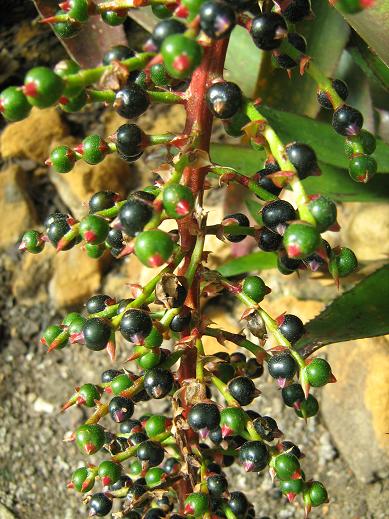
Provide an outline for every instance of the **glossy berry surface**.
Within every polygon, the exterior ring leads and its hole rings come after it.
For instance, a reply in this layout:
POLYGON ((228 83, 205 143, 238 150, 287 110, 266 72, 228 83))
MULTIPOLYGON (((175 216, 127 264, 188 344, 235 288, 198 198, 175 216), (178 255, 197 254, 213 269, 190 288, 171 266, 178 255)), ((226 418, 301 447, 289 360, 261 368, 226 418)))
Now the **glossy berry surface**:
POLYGON ((186 313, 184 312, 173 317, 173 318, 169 326, 172 331, 179 333, 179 332, 183 332, 189 325, 191 320, 191 316, 190 313, 186 313))
POLYGON ((323 195, 319 195, 312 198, 308 205, 310 211, 316 222, 317 230, 321 233, 327 230, 336 223, 337 215, 337 211, 336 204, 332 200, 327 197, 323 195))
POLYGON ((317 162, 317 158, 315 153, 313 149, 309 146, 303 143, 298 142, 294 142, 287 145, 286 149, 288 157, 291 162, 296 169, 299 177, 301 180, 307 178, 308 176, 316 174, 319 170, 317 162))
POLYGON ((82 331, 84 338, 86 347, 94 351, 99 351, 105 348, 110 337, 111 333, 111 327, 109 321, 97 317, 88 319, 83 326, 82 331))
POLYGON ((298 22, 302 20, 310 14, 311 10, 310 0, 292 0, 286 3, 285 9, 282 9, 282 14, 289 22, 294 23, 298 22))
POLYGON ((44 67, 36 67, 31 69, 30 69, 25 78, 23 91, 31 105, 40 108, 46 108, 58 101, 64 90, 64 82, 61 77, 48 68, 44 67))
POLYGON ((168 216, 175 219, 181 219, 190 214, 194 206, 194 198, 192 192, 189 187, 178 184, 171 184, 164 189, 163 194, 163 206, 168 216))
POLYGON ((242 104, 242 92, 239 86, 232 82, 219 82, 214 84, 208 88, 206 96, 207 104, 214 116, 221 119, 228 119, 234 116, 235 114, 240 108, 242 104))
POLYGON ((233 397, 238 401, 240 405, 244 406, 250 404, 256 396, 256 390, 255 385, 249 377, 240 376, 231 380, 228 384, 228 390, 233 397))
POLYGON ((272 251, 276 251, 280 246, 282 242, 282 238, 279 234, 274 232, 266 227, 262 227, 258 232, 257 236, 258 242, 258 247, 264 251, 268 252, 272 251))
POLYGON ((315 507, 319 506, 324 503, 328 501, 328 496, 327 491, 323 484, 318 481, 313 481, 310 485, 309 492, 309 496, 312 506, 315 507))
POLYGON ((88 469, 85 467, 80 467, 74 471, 71 478, 71 482, 73 483, 75 489, 79 492, 88 492, 93 488, 94 484, 93 479, 88 483, 86 481, 89 475, 88 469))
POLYGON ((266 446, 263 442, 259 441, 248 441, 239 449, 239 460, 242 464, 246 472, 258 472, 262 470, 266 467, 268 463, 269 457, 268 451, 266 446))
POLYGON ((246 425, 247 419, 245 412, 241 408, 235 407, 226 407, 221 411, 220 416, 220 424, 222 429, 222 433, 223 437, 241 433, 244 429, 246 425))
POLYGON ((242 287, 243 293, 252 299, 257 303, 263 300, 263 299, 267 293, 267 288, 263 280, 258 276, 248 276, 243 282, 242 287))
POLYGON ((42 240, 42 236, 40 232, 35 230, 26 231, 23 235, 19 247, 20 250, 26 250, 31 253, 36 254, 40 253, 44 248, 44 241, 42 240))
POLYGON ((280 168, 277 162, 266 162, 264 168, 256 173, 255 177, 254 177, 260 186, 276 196, 278 196, 282 190, 282 188, 276 185, 273 180, 268 176, 279 171, 280 168))
POLYGON ((113 378, 110 386, 114 395, 118 395, 123 391, 133 386, 133 382, 127 374, 121 373, 113 378))
POLYGON ((280 490, 284 493, 282 494, 295 496, 297 494, 301 493, 304 487, 304 483, 303 479, 299 478, 301 479, 293 479, 282 481, 280 481, 280 490))
POLYGON ((124 232, 129 236, 135 236, 141 231, 151 218, 153 213, 152 202, 155 197, 147 193, 140 192, 138 193, 134 193, 122 207, 119 212, 119 220, 124 232))
MULTIPOLYGON (((224 216, 222 221, 222 225, 226 226, 231 225, 237 225, 241 226, 246 227, 250 225, 248 217, 242 213, 235 213, 224 216)), ((239 242, 246 238, 246 235, 234 234, 226 234, 226 240, 233 242, 239 242)))
POLYGON ((320 387, 325 385, 331 380, 332 376, 331 366, 329 364, 325 359, 320 358, 316 358, 311 361, 306 368, 306 371, 309 384, 313 387, 320 387))
POLYGON ((268 362, 268 367, 269 373, 273 378, 280 379, 292 379, 296 373, 297 369, 297 365, 295 360, 290 354, 286 353, 280 353, 282 354, 277 354, 271 357, 268 362))
POLYGON ((98 387, 93 384, 83 384, 80 388, 78 392, 78 398, 77 403, 86 405, 88 407, 93 407, 96 405, 96 401, 99 401, 101 393, 98 387))
POLYGON ((25 95, 22 90, 16 87, 10 86, 3 90, 0 94, 0 113, 10 122, 20 121, 28 116, 32 108, 25 95))
POLYGON ((101 17, 104 22, 108 25, 112 27, 114 27, 118 26, 122 24, 126 21, 128 12, 126 8, 122 11, 105 11, 101 13, 101 17))
POLYGON ((120 331, 125 339, 131 342, 142 342, 146 336, 148 336, 152 329, 152 321, 149 315, 146 311, 138 309, 131 309, 126 311, 121 320, 120 325, 120 331))
POLYGON ((331 269, 331 264, 334 260, 336 266, 337 272, 337 276, 341 278, 349 275, 353 272, 358 268, 358 261, 356 257, 354 252, 350 249, 346 247, 342 247, 339 252, 335 255, 334 259, 330 262, 330 271, 331 269))
POLYGON ((104 191, 100 191, 95 193, 90 199, 88 205, 90 213, 94 213, 108 209, 114 206, 116 201, 119 199, 119 195, 117 193, 110 191, 106 190, 104 191))
POLYGON ((256 359, 252 358, 249 358, 245 367, 245 372, 247 376, 253 379, 258 378, 263 374, 264 370, 263 365, 259 363, 256 359))
POLYGON ((109 514, 112 508, 112 501, 106 494, 102 493, 95 493, 89 502, 90 515, 105 516, 109 514))
POLYGON ((361 113, 356 109, 350 106, 344 104, 335 110, 332 120, 332 125, 336 132, 344 136, 348 136, 357 135, 360 131, 363 125, 363 117, 361 113))
POLYGON ((134 411, 134 406, 133 401, 129 399, 121 396, 116 396, 110 401, 109 406, 109 412, 111 417, 115 422, 120 423, 130 419, 134 411))
POLYGON ((282 37, 287 34, 287 26, 283 17, 276 13, 265 13, 258 16, 253 19, 250 31, 251 35, 256 46, 262 50, 268 51, 269 50, 273 50, 279 47, 282 41, 282 37))
POLYGON ((135 253, 139 260, 146 266, 152 268, 158 267, 168 261, 173 252, 174 244, 169 234, 156 228, 155 230, 144 231, 137 236, 135 243, 135 253))
POLYGON ((295 474, 299 471, 300 467, 299 461, 293 454, 287 453, 283 453, 275 458, 274 467, 277 475, 279 479, 284 480, 289 480, 293 478, 295 474))
POLYGON ((164 451, 162 447, 158 444, 149 440, 147 440, 140 444, 137 450, 137 456, 140 461, 147 462, 150 467, 157 466, 161 463, 164 457, 164 451))
POLYGON ((376 138, 371 133, 366 130, 362 129, 357 136, 350 136, 345 139, 345 153, 348 158, 351 159, 355 156, 361 155, 361 152, 367 155, 371 155, 375 150, 377 145, 376 138))
POLYGON ((286 230, 283 237, 283 244, 289 257, 295 259, 303 259, 315 252, 319 246, 321 241, 320 235, 316 227, 304 222, 299 223, 291 223, 286 230))
POLYGON ((103 218, 96 215, 89 215, 81 220, 80 225, 80 234, 85 241, 86 242, 93 245, 97 245, 103 243, 108 235, 109 229, 109 225, 107 221, 103 218))
POLYGON ((264 225, 273 231, 277 231, 277 227, 280 225, 283 225, 288 221, 296 219, 296 212, 292 205, 288 202, 283 200, 276 200, 265 205, 262 209, 262 218, 264 225))
POLYGON ((234 9, 226 3, 218 0, 214 0, 203 3, 200 9, 200 26, 206 35, 213 39, 222 39, 229 35, 236 23, 235 18, 236 18, 234 9))
POLYGON ((309 394, 307 399, 306 399, 302 401, 299 409, 295 409, 295 413, 300 417, 305 419, 314 416, 318 413, 319 409, 319 405, 317 399, 311 394, 309 394))
POLYGON ((249 507, 249 503, 244 493, 239 491, 234 491, 229 495, 228 505, 234 514, 239 517, 244 517, 249 507))
POLYGON ((207 494, 202 493, 198 492, 194 492, 188 496, 185 500, 185 507, 184 509, 186 514, 189 514, 195 517, 199 517, 208 512, 209 510, 209 499, 207 494))
POLYGON ((133 123, 122 124, 117 130, 116 135, 116 143, 118 151, 120 154, 126 157, 130 157, 139 156, 139 153, 142 153, 142 143, 145 137, 144 133, 139 127, 139 126, 133 123))
POLYGON ((118 481, 121 475, 122 470, 120 465, 112 461, 107 460, 100 463, 98 469, 98 474, 101 479, 103 486, 113 485, 118 481))
POLYGON ((279 326, 279 330, 286 339, 293 344, 301 338, 305 331, 304 325, 300 318, 292 314, 284 314, 277 319, 279 326))
POLYGON ((220 413, 218 408, 216 404, 208 403, 200 403, 194 405, 190 410, 188 414, 188 423, 193 430, 198 431, 202 431, 206 432, 214 430, 219 426, 220 420, 220 413))
POLYGON ((115 61, 120 61, 128 59, 134 57, 135 55, 134 51, 125 45, 117 45, 110 48, 104 55, 102 61, 103 65, 109 65, 115 61))
MULTIPOLYGON (((301 35, 297 33, 290 32, 287 37, 288 43, 298 50, 303 55, 306 51, 307 44, 305 38, 301 35)), ((275 56, 275 60, 281 68, 289 70, 295 67, 299 64, 296 61, 286 54, 279 54, 275 56)))
POLYGON ((105 157, 109 151, 109 147, 105 140, 98 135, 88 135, 83 141, 78 151, 80 152, 84 161, 91 165, 95 165, 101 162, 105 157))
MULTIPOLYGON (((331 85, 334 89, 338 96, 344 101, 348 98, 348 88, 345 82, 339 79, 331 79, 331 85)), ((330 110, 333 108, 333 105, 330 93, 323 90, 318 89, 317 94, 317 99, 321 107, 330 110)))
POLYGON ((96 424, 91 424, 89 425, 83 425, 77 428, 75 438, 76 443, 81 452, 88 455, 94 454, 96 452, 101 449, 105 441, 105 437, 104 430, 100 425, 96 424))
POLYGON ((157 49, 159 49, 164 41, 167 37, 176 34, 180 34, 185 32, 186 28, 185 24, 178 20, 174 19, 170 19, 168 20, 164 20, 156 24, 153 30, 152 35, 152 40, 157 49))
POLYGON ((141 87, 135 83, 131 83, 126 87, 116 93, 115 100, 113 105, 119 115, 124 118, 131 119, 138 117, 146 111, 150 103, 147 92, 141 87))
POLYGON ((158 367, 147 371, 144 377, 144 386, 147 393, 151 398, 160 399, 166 396, 170 392, 173 387, 174 380, 172 375, 170 371, 158 367))
POLYGON ((50 161, 53 168, 57 173, 67 173, 72 170, 76 161, 76 156, 73 150, 69 147, 65 145, 60 145, 53 149, 50 155, 50 161))
POLYGON ((189 76, 200 63, 203 51, 199 44, 195 41, 188 38, 182 34, 173 34, 164 39, 161 48, 162 55, 167 72, 173 77, 177 79, 183 79, 189 76))
POLYGON ((277 437, 281 436, 281 432, 279 431, 277 423, 272 417, 266 416, 260 416, 254 419, 253 424, 255 430, 264 440, 269 441, 273 441, 277 437))
POLYGON ((305 398, 304 392, 302 386, 299 384, 292 384, 282 388, 282 398, 284 403, 289 407, 293 407, 303 401, 305 398))
POLYGON ((277 266, 280 272, 285 275, 289 275, 296 271, 300 268, 302 264, 301 260, 290 258, 288 256, 284 250, 281 250, 278 256, 277 261, 277 266))
POLYGON ((351 159, 349 163, 349 172, 350 176, 354 181, 363 183, 367 183, 376 174, 377 170, 377 163, 375 159, 365 155, 360 156, 356 156, 351 159))

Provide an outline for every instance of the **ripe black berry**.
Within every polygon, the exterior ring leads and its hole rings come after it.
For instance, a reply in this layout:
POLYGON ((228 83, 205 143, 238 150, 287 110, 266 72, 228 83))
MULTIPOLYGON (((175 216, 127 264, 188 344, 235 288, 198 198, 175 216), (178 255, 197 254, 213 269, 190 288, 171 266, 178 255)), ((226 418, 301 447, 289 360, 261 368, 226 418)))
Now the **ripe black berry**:
POLYGON ((228 504, 234 514, 239 517, 244 517, 249 507, 249 503, 244 493, 239 491, 235 491, 230 494, 230 498, 228 504))
POLYGON ((299 459, 302 457, 302 454, 300 450, 297 445, 296 446, 293 442, 287 441, 282 441, 281 444, 283 452, 287 452, 288 451, 299 459))
POLYGON ((235 25, 235 12, 233 8, 225 2, 212 0, 202 4, 200 11, 200 26, 206 35, 213 39, 221 39, 227 36, 232 30, 235 25))
POLYGON ((269 373, 273 378, 280 379, 292 379, 295 374, 297 370, 297 366, 295 361, 293 357, 288 353, 281 353, 273 356, 269 359, 268 363, 268 367, 269 373))
POLYGON ((110 337, 111 333, 111 329, 110 322, 104 319, 98 318, 91 318, 87 319, 83 326, 82 331, 85 341, 86 347, 94 351, 99 351, 105 348, 110 337))
MULTIPOLYGON (((47 235, 51 243, 55 246, 57 246, 59 242, 71 228, 67 221, 67 215, 62 215, 65 217, 59 217, 50 223, 47 229, 47 235)), ((75 240, 73 240, 63 249, 65 250, 71 248, 75 244, 75 240)))
MULTIPOLYGON (((242 213, 236 213, 230 214, 225 216, 222 221, 222 225, 237 225, 246 227, 250 225, 248 217, 242 213)), ((227 240, 234 243, 239 242, 246 238, 246 235, 231 235, 227 234, 226 237, 227 240)))
POLYGON ((148 95, 144 89, 135 83, 131 83, 126 87, 116 93, 115 100, 113 105, 119 115, 127 119, 132 119, 138 117, 146 111, 150 103, 148 95))
POLYGON ((206 96, 208 107, 215 117, 222 119, 229 119, 240 109, 242 102, 242 92, 238 85, 232 82, 223 81, 214 84, 208 88, 206 96))
POLYGON ((201 433, 203 432, 205 437, 210 430, 211 431, 215 429, 219 426, 220 420, 220 413, 218 408, 216 404, 208 403, 200 403, 194 405, 190 410, 188 414, 188 423, 192 429, 201 433))
POLYGON ((305 399, 304 391, 301 385, 296 383, 297 384, 292 384, 283 388, 282 389, 282 398, 284 403, 289 407, 293 407, 298 404, 305 399))
POLYGON ((277 266, 279 270, 282 274, 287 275, 291 274, 297 270, 302 266, 302 261, 298 259, 289 258, 289 257, 283 249, 279 254, 278 257, 277 262, 277 266))
POLYGON ((101 382, 104 383, 108 383, 112 381, 117 376, 122 374, 122 371, 114 369, 108 369, 101 374, 101 382))
POLYGON ((220 444, 223 439, 222 434, 221 428, 219 427, 217 427, 217 428, 209 432, 209 438, 212 442, 216 444, 220 444))
POLYGON ((158 23, 154 28, 152 34, 152 40, 154 44, 157 48, 159 50, 163 42, 167 37, 171 35, 185 32, 186 28, 185 24, 175 19, 167 19, 169 20, 164 20, 158 23))
POLYGON ((258 171, 254 177, 256 181, 260 186, 276 196, 278 196, 283 189, 275 185, 272 179, 267 176, 280 170, 280 168, 277 162, 267 162, 262 170, 258 171))
POLYGON ((215 474, 217 475, 209 476, 206 481, 209 493, 213 496, 219 496, 223 494, 228 488, 228 482, 225 476, 219 474, 215 474))
MULTIPOLYGON (((297 33, 288 33, 288 42, 299 51, 304 54, 306 50, 306 42, 305 38, 301 35, 297 33)), ((276 61, 280 67, 288 70, 293 68, 297 66, 297 62, 286 54, 280 54, 275 56, 276 61)))
POLYGON ((124 422, 126 420, 130 419, 134 411, 134 406, 133 401, 129 399, 121 396, 117 396, 112 398, 109 404, 109 412, 113 420, 118 423, 124 422))
POLYGON ((296 212, 292 205, 288 202, 283 200, 277 200, 269 203, 265 205, 262 209, 262 219, 265 226, 274 231, 277 231, 277 227, 280 225, 284 225, 287 221, 296 219, 296 212))
POLYGON ((134 236, 143 230, 144 227, 151 218, 153 213, 152 202, 155 197, 149 193, 141 192, 136 192, 131 195, 126 203, 121 208, 119 212, 119 221, 125 233, 129 236, 134 236))
POLYGON ((274 232, 266 227, 262 227, 258 232, 257 236, 258 240, 258 247, 264 251, 268 252, 272 251, 276 251, 280 246, 282 242, 282 238, 279 234, 274 232))
POLYGON ((244 406, 250 404, 256 396, 256 390, 255 385, 251 379, 243 376, 239 376, 231 380, 228 384, 228 389, 231 395, 238 401, 240 405, 244 406))
POLYGON ((106 240, 106 244, 110 247, 115 250, 121 250, 124 246, 123 236, 122 232, 118 229, 112 228, 108 233, 106 240))
POLYGON ((253 424, 256 431, 264 440, 269 441, 273 441, 275 437, 280 437, 282 433, 281 433, 276 422, 272 417, 268 416, 260 416, 253 421, 253 424))
POLYGON ((116 141, 117 149, 120 154, 125 157, 132 157, 139 156, 139 153, 144 153, 141 145, 144 138, 144 134, 140 127, 133 123, 128 123, 120 126, 116 133, 116 141))
POLYGON ((242 446, 239 451, 239 459, 243 466, 246 472, 258 472, 262 470, 266 467, 268 463, 269 457, 268 451, 266 446, 263 442, 259 441, 247 441, 242 446))
POLYGON ((174 331, 175 332, 179 333, 186 329, 189 325, 191 320, 191 315, 189 311, 184 311, 180 314, 176 315, 172 320, 170 324, 170 329, 174 331))
POLYGON ((97 493, 92 496, 90 502, 89 500, 90 515, 104 516, 111 512, 112 506, 112 501, 103 493, 97 493))
POLYGON ((296 169, 300 179, 305 179, 305 178, 318 172, 319 168, 317 162, 317 158, 315 153, 313 149, 309 146, 303 143, 294 142, 287 145, 286 148, 287 154, 290 161, 296 169))
POLYGON ((86 309, 89 314, 92 314, 100 312, 106 309, 106 307, 114 303, 110 296, 103 294, 100 294, 90 297, 86 303, 86 309))
POLYGON ((103 65, 110 65, 114 61, 120 61, 128 59, 135 56, 135 52, 127 46, 123 45, 118 45, 113 47, 104 54, 102 61, 103 65))
POLYGON ((332 125, 336 132, 342 135, 347 136, 357 135, 360 131, 363 125, 363 117, 361 113, 357 110, 349 106, 344 104, 335 110, 332 120, 332 125))
POLYGON ((285 37, 287 33, 287 26, 285 20, 281 15, 271 12, 273 13, 265 13, 260 15, 253 19, 250 32, 256 46, 263 50, 273 50, 279 47, 283 37, 285 37))
POLYGON ((137 445, 147 440, 148 440, 148 438, 146 434, 142 432, 135 432, 128 437, 128 443, 133 446, 137 445))
POLYGON ((279 329, 282 334, 286 339, 292 343, 294 343, 298 341, 304 333, 305 329, 303 324, 300 318, 292 314, 284 314, 277 320, 279 324, 279 329))
POLYGON ((170 371, 158 368, 159 367, 148 370, 144 377, 144 386, 147 393, 150 397, 157 399, 163 398, 165 396, 171 391, 174 382, 173 377, 170 371))
MULTIPOLYGON (((348 88, 345 82, 339 79, 333 79, 331 82, 333 87, 335 91, 344 102, 348 96, 348 88)), ((330 110, 333 108, 331 97, 329 93, 323 90, 318 89, 317 94, 317 100, 321 107, 330 110)))
POLYGON ((89 201, 89 213, 95 213, 102 210, 110 208, 114 206, 116 201, 120 198, 118 194, 114 192, 110 191, 99 191, 92 196, 89 201))
POLYGON ((152 330, 152 321, 149 315, 146 311, 138 309, 130 309, 124 314, 120 323, 120 331, 125 339, 131 342, 142 343, 152 330))
POLYGON ((252 379, 258 378, 259 377, 263 374, 264 370, 264 368, 262 364, 258 363, 258 361, 254 358, 249 358, 245 367, 245 371, 246 375, 252 379))
POLYGON ((302 20, 310 14, 311 9, 310 0, 291 0, 285 3, 286 7, 282 11, 283 16, 290 22, 295 23, 302 20))
POLYGON ((158 444, 149 440, 147 440, 140 444, 137 450, 137 458, 141 461, 147 462, 150 467, 159 465, 163 461, 164 455, 164 451, 162 447, 158 444))
POLYGON ((135 419, 129 419, 119 424, 121 425, 120 426, 120 432, 123 434, 129 434, 132 432, 140 432, 142 428, 141 422, 139 420, 135 419))

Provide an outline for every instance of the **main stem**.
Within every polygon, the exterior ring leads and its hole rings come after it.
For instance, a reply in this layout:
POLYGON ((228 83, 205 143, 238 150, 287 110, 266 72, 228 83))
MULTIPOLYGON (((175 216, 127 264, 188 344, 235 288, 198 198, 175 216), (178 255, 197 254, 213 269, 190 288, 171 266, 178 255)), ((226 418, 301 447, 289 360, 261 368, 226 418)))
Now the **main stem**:
MULTIPOLYGON (((187 92, 185 134, 191 136, 193 140, 193 148, 209 152, 212 124, 212 115, 206 104, 206 91, 215 79, 222 77, 226 52, 228 44, 228 37, 205 49, 201 65, 194 71, 190 85, 187 92)), ((196 243, 196 230, 199 231, 198 222, 192 214, 178 221, 178 227, 181 247, 185 252, 184 263, 180 270, 179 275, 185 275, 191 263, 191 259, 196 243)), ((204 181, 207 171, 206 167, 197 168, 186 167, 183 174, 182 183, 190 188, 201 206, 203 201, 204 181)), ((179 382, 196 377, 196 365, 197 349, 192 347, 188 347, 181 359, 178 375, 179 382)), ((185 304, 194 310, 194 316, 198 317, 200 312, 200 286, 196 271, 192 277, 185 304)), ((185 497, 193 491, 189 478, 183 478, 177 485, 177 489, 181 511, 183 511, 185 497)), ((190 431, 188 431, 187 438, 188 446, 195 440, 190 437, 190 431)))

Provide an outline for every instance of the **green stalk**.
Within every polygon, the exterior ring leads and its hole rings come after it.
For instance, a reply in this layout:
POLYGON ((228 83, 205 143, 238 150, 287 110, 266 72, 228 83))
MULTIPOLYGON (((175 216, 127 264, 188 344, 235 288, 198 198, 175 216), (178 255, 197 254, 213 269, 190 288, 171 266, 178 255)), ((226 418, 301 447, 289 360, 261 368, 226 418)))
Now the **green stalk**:
POLYGON ((194 280, 195 275, 198 267, 201 262, 204 246, 205 238, 205 234, 201 230, 197 236, 195 246, 193 250, 190 262, 186 272, 185 276, 188 282, 188 285, 191 286, 194 280))
MULTIPOLYGON (((209 173, 213 173, 219 176, 228 175, 235 175, 231 180, 245 186, 257 196, 261 199, 267 201, 276 200, 278 197, 269 192, 256 183, 256 182, 249 177, 237 171, 232 168, 221 166, 211 166, 209 169, 209 173)), ((230 181, 230 179, 227 180, 230 181)))

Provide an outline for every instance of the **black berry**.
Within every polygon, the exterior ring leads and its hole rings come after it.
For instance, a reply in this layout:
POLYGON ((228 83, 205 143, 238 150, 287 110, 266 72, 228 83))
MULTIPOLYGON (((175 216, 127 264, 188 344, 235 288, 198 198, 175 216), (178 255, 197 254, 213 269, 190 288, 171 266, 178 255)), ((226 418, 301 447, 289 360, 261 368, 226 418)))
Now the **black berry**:
POLYGON ((246 472, 258 472, 262 470, 266 467, 268 463, 269 457, 268 451, 266 446, 263 442, 259 441, 248 441, 239 449, 239 459, 243 466, 246 472))
POLYGON ((146 311, 138 309, 130 309, 124 314, 120 323, 120 331, 124 338, 129 341, 132 342, 142 343, 152 330, 152 321, 149 315, 146 311))
POLYGON ((164 20, 158 23, 154 28, 152 34, 152 40, 154 44, 157 48, 159 50, 163 42, 168 36, 185 32, 186 28, 185 24, 175 19, 167 19, 169 20, 164 20))
POLYGON ((102 294, 100 294, 90 297, 86 303, 86 309, 89 314, 92 314, 100 312, 106 309, 106 307, 113 303, 114 302, 110 297, 110 296, 102 294))
POLYGON ((150 101, 147 92, 141 87, 135 83, 131 83, 126 87, 116 93, 115 100, 113 105, 119 115, 127 119, 132 119, 138 117, 146 111, 150 103, 150 101))
POLYGON ((140 153, 143 153, 142 142, 144 138, 144 134, 142 130, 136 124, 132 123, 128 123, 120 126, 116 133, 116 141, 117 149, 120 154, 125 157, 138 157, 140 153))
POLYGON ((256 46, 263 50, 273 50, 279 47, 282 41, 282 38, 286 36, 287 32, 287 26, 283 17, 276 13, 270 12, 272 13, 265 13, 258 16, 253 19, 250 32, 256 46))
POLYGON ((85 341, 85 343, 87 348, 95 351, 99 351, 105 348, 110 337, 111 333, 111 327, 109 321, 99 318, 89 318, 83 326, 82 331, 85 341))
POLYGON ((89 503, 90 515, 104 516, 110 513, 112 506, 112 500, 103 493, 95 493, 92 497, 89 503))
POLYGON ((255 385, 251 379, 243 376, 239 376, 231 380, 228 384, 228 389, 231 395, 238 401, 240 405, 244 406, 250 404, 256 396, 256 390, 255 385))
POLYGON ((282 11, 283 16, 290 22, 295 23, 302 20, 310 14, 311 9, 310 0, 291 0, 285 3, 286 7, 282 11))
POLYGON ((126 203, 121 208, 119 212, 119 221, 125 233, 130 236, 134 236, 143 230, 144 227, 151 218, 153 213, 152 202, 155 197, 149 193, 143 192, 136 192, 131 195, 126 203))
POLYGON ((303 324, 300 318, 292 314, 283 314, 278 320, 279 325, 279 329, 282 334, 289 342, 294 343, 298 341, 304 333, 305 329, 303 324))
POLYGON ((332 120, 332 125, 336 132, 344 136, 358 135, 363 125, 363 117, 361 113, 356 109, 350 106, 344 104, 335 110, 332 120))
MULTIPOLYGON (((333 79, 331 82, 333 87, 335 91, 344 102, 348 96, 348 88, 345 82, 339 79, 333 79)), ((317 94, 317 100, 321 107, 330 110, 333 108, 333 105, 330 94, 324 90, 318 89, 317 94)))
POLYGON ((89 212, 94 213, 110 208, 114 206, 116 201, 119 199, 119 195, 117 193, 110 191, 101 191, 96 193, 90 198, 89 203, 89 212))
POLYGON ((204 430, 205 435, 210 431, 214 430, 219 426, 220 420, 220 413, 218 408, 216 404, 206 403, 200 403, 194 405, 190 410, 188 416, 188 423, 193 430, 202 432, 204 430))
POLYGON ((258 242, 258 247, 264 251, 268 252, 272 251, 276 251, 280 246, 282 242, 282 236, 274 232, 266 227, 262 227, 258 232, 257 236, 258 242))
POLYGON ((262 219, 265 226, 276 232, 279 225, 283 225, 288 221, 296 219, 296 212, 292 205, 288 202, 283 200, 277 200, 269 203, 265 205, 262 209, 262 219))
MULTIPOLYGON (((247 227, 250 225, 248 217, 242 213, 236 213, 230 214, 225 216, 222 221, 222 225, 235 225, 247 227)), ((246 238, 246 235, 233 235, 227 234, 226 237, 227 240, 234 243, 239 242, 246 238)))
POLYGON ((160 464, 163 460, 164 456, 164 451, 162 447, 158 444, 152 441, 148 440, 140 444, 137 450, 137 456, 139 460, 143 462, 147 462, 149 466, 156 466, 160 464))
POLYGON ((281 353, 273 356, 269 359, 268 363, 268 367, 269 373, 273 378, 280 379, 292 379, 295 374, 297 370, 296 362, 290 354, 286 353, 281 353))
POLYGON ((290 161, 296 169, 300 179, 305 179, 305 178, 318 172, 319 168, 317 162, 317 158, 315 153, 313 149, 309 146, 303 143, 298 142, 294 142, 287 145, 286 148, 287 154, 290 161))
POLYGON ((104 54, 102 61, 103 65, 110 65, 114 61, 120 61, 125 60, 131 58, 135 56, 135 52, 127 46, 123 45, 118 45, 113 47, 104 54))
POLYGON ((215 117, 222 119, 229 119, 240 109, 242 102, 242 92, 238 85, 232 82, 222 81, 214 84, 208 88, 206 96, 207 103, 209 108, 215 117))
POLYGON ((173 387, 173 377, 170 371, 159 368, 154 368, 146 372, 144 379, 144 386, 147 393, 150 397, 157 399, 163 398, 165 396, 170 392, 173 387))
POLYGON ((206 35, 213 39, 221 39, 227 36, 232 30, 235 25, 235 12, 233 8, 225 2, 213 0, 203 3, 200 9, 200 26, 206 35))
POLYGON ((298 404, 305 399, 304 391, 301 385, 296 383, 297 384, 292 384, 283 388, 282 389, 282 398, 284 403, 289 407, 293 407, 298 404))
POLYGON ((109 406, 109 412, 112 418, 115 422, 120 423, 130 419, 134 411, 134 406, 133 401, 129 399, 121 396, 116 396, 110 401, 109 406))

